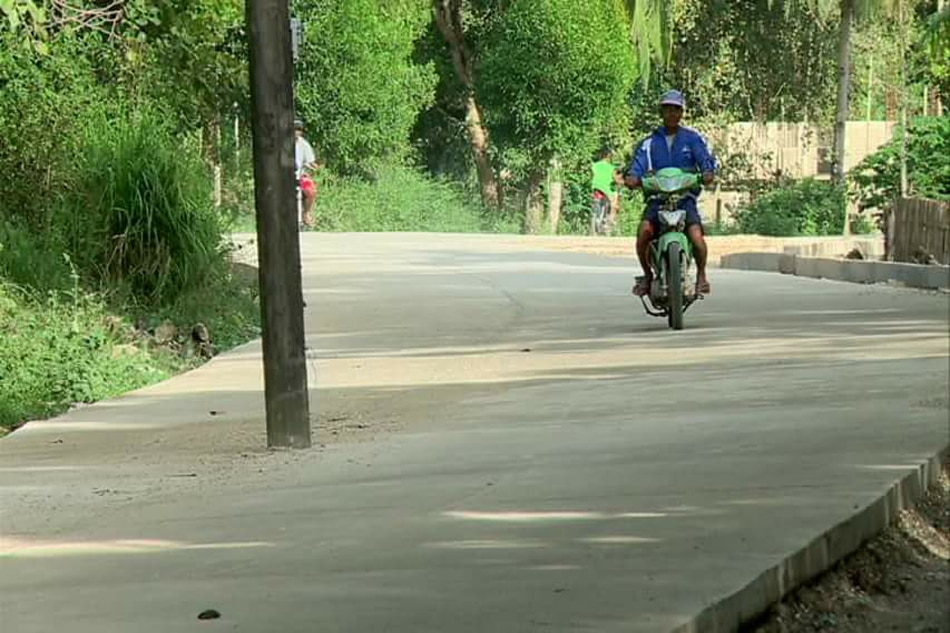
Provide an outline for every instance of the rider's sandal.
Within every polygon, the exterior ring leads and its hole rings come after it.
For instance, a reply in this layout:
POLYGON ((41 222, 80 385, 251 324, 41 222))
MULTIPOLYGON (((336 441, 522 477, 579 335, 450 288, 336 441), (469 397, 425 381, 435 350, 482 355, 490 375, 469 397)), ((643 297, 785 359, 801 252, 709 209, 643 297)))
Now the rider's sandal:
POLYGON ((706 295, 710 294, 711 290, 709 282, 697 282, 696 287, 696 293, 702 295, 706 295))
POLYGON ((650 288, 652 281, 647 279, 646 277, 636 277, 635 284, 633 287, 632 292, 635 296, 641 297, 646 296, 650 293, 650 288))

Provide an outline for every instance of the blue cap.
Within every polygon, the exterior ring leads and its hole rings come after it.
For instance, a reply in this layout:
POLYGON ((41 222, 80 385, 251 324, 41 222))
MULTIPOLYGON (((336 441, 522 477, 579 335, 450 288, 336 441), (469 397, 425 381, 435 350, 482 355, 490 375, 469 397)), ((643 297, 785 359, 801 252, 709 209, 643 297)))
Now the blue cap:
POLYGON ((685 108, 685 99, 682 93, 676 90, 670 90, 664 94, 660 102, 660 105, 673 105, 681 108, 685 108))

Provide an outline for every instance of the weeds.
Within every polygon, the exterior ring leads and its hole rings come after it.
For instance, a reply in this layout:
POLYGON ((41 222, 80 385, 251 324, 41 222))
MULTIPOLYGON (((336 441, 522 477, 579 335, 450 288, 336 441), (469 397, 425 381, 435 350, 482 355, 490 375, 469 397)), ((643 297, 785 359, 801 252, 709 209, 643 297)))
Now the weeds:
POLYGON ((159 381, 198 362, 196 356, 156 346, 146 332, 159 323, 169 321, 185 333, 201 322, 210 333, 214 350, 221 351, 245 342, 260 333, 255 276, 236 274, 222 247, 222 221, 212 208, 209 181, 197 148, 169 131, 155 115, 145 114, 111 122, 90 122, 84 145, 62 197, 50 200, 52 223, 48 231, 29 230, 9 220, 0 223, 0 433, 30 420, 58 414, 73 404, 93 402, 159 381))
POLYGON ((113 396, 168 377, 174 369, 174 363, 151 355, 122 337, 119 322, 109 320, 104 305, 93 296, 78 294, 72 297, 54 293, 45 298, 39 298, 12 284, 0 281, 0 430, 14 428, 28 420, 58 414, 74 403, 86 403, 113 396))

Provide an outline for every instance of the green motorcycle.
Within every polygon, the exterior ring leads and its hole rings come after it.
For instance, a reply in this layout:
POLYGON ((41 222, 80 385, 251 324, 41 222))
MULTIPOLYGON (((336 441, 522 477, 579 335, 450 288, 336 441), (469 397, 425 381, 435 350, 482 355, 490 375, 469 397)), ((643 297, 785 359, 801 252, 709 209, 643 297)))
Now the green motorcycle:
POLYGON ((695 282, 691 278, 693 259, 692 245, 685 231, 686 210, 676 208, 684 196, 701 188, 702 179, 700 174, 688 172, 678 168, 666 168, 643 178, 642 185, 644 193, 649 199, 659 199, 659 234, 650 245, 650 259, 653 269, 653 281, 648 296, 641 297, 646 312, 652 316, 667 318, 669 327, 675 330, 682 330, 684 313, 694 302, 704 297, 696 292, 695 282))

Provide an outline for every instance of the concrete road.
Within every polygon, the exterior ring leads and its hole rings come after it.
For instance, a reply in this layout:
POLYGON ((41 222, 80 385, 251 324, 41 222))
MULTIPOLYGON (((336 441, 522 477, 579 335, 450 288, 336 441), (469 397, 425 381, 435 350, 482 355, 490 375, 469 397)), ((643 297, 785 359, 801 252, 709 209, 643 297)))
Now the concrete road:
POLYGON ((713 270, 713 296, 687 313, 685 332, 673 333, 630 298, 631 261, 544 250, 522 238, 384 235, 305 235, 303 249, 317 449, 295 453, 264 451, 259 346, 254 343, 167 383, 22 429, 0 443, 0 629, 3 633, 234 632, 376 632, 669 631, 878 498, 894 481, 946 446, 948 438, 948 304, 946 296, 745 272, 713 270), (196 618, 206 608, 222 613, 216 621, 196 618))

